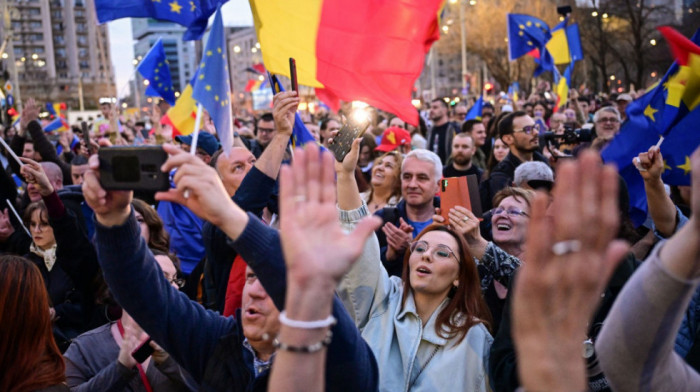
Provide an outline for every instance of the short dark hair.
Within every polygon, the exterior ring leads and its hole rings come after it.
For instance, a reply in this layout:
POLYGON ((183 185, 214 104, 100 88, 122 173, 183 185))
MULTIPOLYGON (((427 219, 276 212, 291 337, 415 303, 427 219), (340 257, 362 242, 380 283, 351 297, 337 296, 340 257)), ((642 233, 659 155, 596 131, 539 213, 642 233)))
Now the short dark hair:
POLYGON ((431 103, 438 102, 439 102, 447 109, 449 108, 448 103, 442 98, 436 98, 432 100, 431 103))
POLYGON ((79 166, 88 164, 88 159, 81 155, 75 155, 71 161, 71 163, 70 161, 71 166, 79 166))
POLYGON ((500 120, 498 124, 499 138, 503 138, 503 136, 508 135, 513 133, 513 123, 514 119, 520 117, 527 116, 527 113, 523 111, 516 111, 505 116, 500 120))
POLYGON ((261 121, 269 122, 272 121, 274 122, 274 116, 269 112, 265 112, 258 118, 254 121, 254 132, 256 136, 258 133, 258 122, 261 121))
POLYGON ((473 127, 477 124, 482 124, 482 121, 474 119, 470 119, 472 120, 467 120, 462 126, 462 132, 467 133, 471 133, 473 129, 473 127))

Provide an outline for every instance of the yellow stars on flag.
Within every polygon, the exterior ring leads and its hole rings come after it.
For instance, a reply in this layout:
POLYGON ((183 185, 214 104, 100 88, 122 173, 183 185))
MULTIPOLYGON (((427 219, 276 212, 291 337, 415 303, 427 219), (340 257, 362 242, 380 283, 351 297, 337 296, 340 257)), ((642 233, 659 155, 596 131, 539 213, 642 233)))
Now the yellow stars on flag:
POLYGON ((526 27, 522 24, 519 24, 519 29, 524 30, 525 28, 526 27))
POLYGON ((211 85, 206 85, 205 88, 206 91, 211 91, 212 88, 211 85))
POLYGON ((684 170, 684 175, 688 175, 691 171, 691 164, 689 156, 686 156, 685 159, 685 163, 682 165, 680 165, 676 166, 680 169, 684 170))
POLYGON ((221 54, 222 52, 222 51, 221 47, 218 47, 217 49, 217 53, 221 54))
POLYGON ((518 35, 522 37, 523 35, 524 37, 524 32, 523 31, 519 31, 518 34, 518 35))
POLYGON ((533 45, 532 41, 527 41, 527 45, 532 46, 533 46, 533 45))
POLYGON ((189 2, 190 6, 190 11, 193 12, 195 11, 197 7, 196 6, 194 2, 195 1, 191 1, 189 2))
POLYGON ((176 1, 178 0, 173 0, 172 2, 168 4, 170 7, 170 11, 175 13, 180 14, 181 12, 182 6, 176 1))
POLYGON ((657 112, 658 112, 658 110, 651 107, 651 105, 648 105, 645 109, 643 113, 643 114, 651 119, 651 121, 655 122, 654 114, 657 112))
POLYGON ((158 78, 160 77, 156 76, 155 75, 154 80, 158 81, 160 79, 158 78))
POLYGON ((205 77, 206 76, 202 73, 201 72, 198 78, 199 80, 203 80, 205 77))
POLYGON ((152 0, 152 2, 156 3, 160 3, 162 1, 160 0, 152 0))
POLYGON ((214 100, 218 102, 219 101, 219 97, 220 96, 216 95, 214 96, 214 100))
POLYGON ((526 24, 529 28, 530 27, 532 26, 532 22, 531 21, 527 21, 526 24))
POLYGON ((211 50, 207 50, 209 51, 206 51, 206 55, 208 56, 212 56, 213 52, 211 50))
POLYGON ((672 170, 672 168, 668 165, 667 160, 663 160, 664 166, 664 172, 668 170, 672 170))

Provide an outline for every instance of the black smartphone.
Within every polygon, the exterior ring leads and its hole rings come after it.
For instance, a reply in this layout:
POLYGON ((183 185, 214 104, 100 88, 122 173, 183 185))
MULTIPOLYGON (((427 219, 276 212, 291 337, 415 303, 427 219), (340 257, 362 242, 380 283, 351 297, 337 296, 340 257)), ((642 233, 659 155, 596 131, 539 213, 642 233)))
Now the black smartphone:
POLYGON ((369 127, 369 122, 361 124, 353 124, 349 121, 345 121, 341 128, 338 132, 336 136, 333 137, 332 141, 328 143, 328 149, 331 151, 338 162, 342 162, 351 149, 353 141, 363 135, 369 127))
POLYGON ((114 147, 99 148, 98 153, 100 165, 100 184, 106 190, 130 190, 152 192, 169 190, 169 174, 159 170, 168 157, 161 146, 119 146, 114 147))
POLYGON ((294 58, 289 58, 290 73, 291 85, 291 89, 298 92, 298 85, 297 76, 296 63, 294 58))
POLYGON ((136 349, 132 351, 131 355, 139 364, 144 362, 155 350, 150 346, 151 338, 149 337, 146 341, 139 345, 136 349))
POLYGON ((88 124, 86 121, 82 121, 81 124, 81 128, 83 136, 83 141, 88 152, 89 154, 91 144, 90 143, 90 136, 89 131, 88 124))

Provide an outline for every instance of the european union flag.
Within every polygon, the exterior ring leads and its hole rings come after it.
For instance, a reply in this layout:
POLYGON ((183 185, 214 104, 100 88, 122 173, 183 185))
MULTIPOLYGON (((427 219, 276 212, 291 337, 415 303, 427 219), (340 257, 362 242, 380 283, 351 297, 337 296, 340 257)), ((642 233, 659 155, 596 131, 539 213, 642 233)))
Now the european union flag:
MULTIPOLYGON (((293 148, 299 147, 311 142, 317 143, 314 137, 306 127, 298 112, 295 115, 295 121, 293 126, 292 135, 290 142, 293 148)), ((272 91, 273 95, 285 90, 275 75, 273 75, 268 72, 268 78, 272 91)))
MULTIPOLYGON (((690 185, 690 156, 700 143, 700 132, 697 132, 697 125, 700 121, 700 108, 696 107, 688 108, 680 99, 683 94, 681 80, 687 75, 679 64, 674 63, 656 87, 628 105, 626 112, 628 120, 624 123, 619 133, 602 152, 602 157, 605 162, 613 162, 617 164, 621 175, 626 181, 630 196, 631 208, 630 215, 637 226, 643 223, 647 215, 647 204, 643 181, 632 161, 639 153, 645 152, 663 136, 664 140, 660 147, 664 160, 665 170, 662 176, 663 181, 670 185, 690 185)), ((700 44, 700 31, 697 31, 692 40, 696 44, 700 44)))
POLYGON ((231 101, 231 96, 226 45, 226 39, 220 7, 216 13, 206 46, 202 55, 202 60, 198 69, 193 88, 192 97, 207 110, 214 123, 220 141, 224 151, 228 155, 232 147, 233 139, 231 101))
POLYGON ((481 121, 482 120, 483 100, 483 95, 481 95, 470 109, 466 115, 465 117, 465 121, 472 120, 477 120, 481 121))
POLYGON ((140 63, 137 68, 138 72, 150 82, 145 93, 149 96, 160 96, 172 106, 174 106, 176 102, 168 60, 167 61, 162 41, 160 37, 140 63))
POLYGON ((210 17, 220 4, 224 3, 228 0, 100 0, 95 0, 95 7, 99 23, 103 23, 126 17, 142 17, 175 22, 188 28, 184 35, 182 40, 197 40, 201 38, 205 31, 210 17))
POLYGON ((508 14, 507 19, 509 54, 510 62, 533 51, 534 49, 538 49, 542 52, 545 45, 551 38, 551 33, 548 25, 540 19, 529 15, 519 14, 508 14))

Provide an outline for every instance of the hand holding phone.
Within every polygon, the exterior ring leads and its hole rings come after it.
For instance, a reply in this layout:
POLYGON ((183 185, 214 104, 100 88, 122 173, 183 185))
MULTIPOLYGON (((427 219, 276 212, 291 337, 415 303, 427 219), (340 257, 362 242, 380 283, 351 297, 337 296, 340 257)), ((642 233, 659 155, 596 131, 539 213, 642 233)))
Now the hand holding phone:
POLYGON ((148 357, 152 355, 155 350, 150 344, 152 340, 150 336, 146 341, 142 342, 138 347, 131 352, 131 356, 140 364, 144 362, 148 357))

